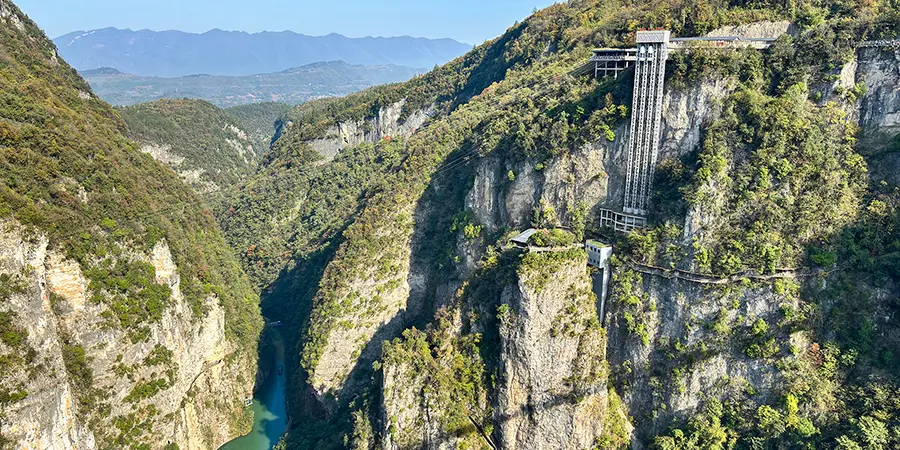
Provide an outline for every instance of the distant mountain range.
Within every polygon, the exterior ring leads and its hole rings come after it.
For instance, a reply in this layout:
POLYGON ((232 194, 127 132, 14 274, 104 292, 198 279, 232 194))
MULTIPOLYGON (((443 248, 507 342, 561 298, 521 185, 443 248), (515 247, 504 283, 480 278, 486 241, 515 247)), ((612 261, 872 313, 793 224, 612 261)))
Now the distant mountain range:
POLYGON ((261 73, 271 73, 322 61, 344 61, 350 64, 373 66, 390 65, 427 68, 449 61, 471 49, 470 45, 450 39, 430 39, 407 37, 378 37, 350 38, 337 34, 322 36, 309 36, 287 31, 254 33, 214 30, 199 34, 178 31, 124 30, 111 28, 89 31, 77 31, 54 39, 62 57, 79 71, 106 67, 141 76, 177 77, 198 74, 240 76, 261 73))
POLYGON ((317 98, 346 95, 376 85, 404 81, 425 70, 390 65, 378 66, 351 65, 341 61, 315 63, 275 73, 240 76, 195 75, 171 78, 139 76, 125 73, 113 68, 100 68, 81 72, 82 76, 89 82, 97 95, 113 105, 124 106, 166 98, 189 98, 206 100, 220 107, 227 107, 259 102, 275 101, 296 104, 317 98))

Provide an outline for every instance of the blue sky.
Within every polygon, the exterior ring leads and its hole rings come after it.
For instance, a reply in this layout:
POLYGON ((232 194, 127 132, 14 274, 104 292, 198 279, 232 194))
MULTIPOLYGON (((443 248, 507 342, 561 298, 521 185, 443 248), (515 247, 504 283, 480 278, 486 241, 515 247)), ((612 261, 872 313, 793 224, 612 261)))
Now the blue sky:
POLYGON ((203 32, 214 28, 252 32, 288 30, 311 35, 322 35, 334 32, 352 37, 406 35, 431 38, 450 37, 466 43, 477 44, 501 34, 516 21, 527 17, 535 7, 542 8, 556 2, 552 0, 247 0, 16 0, 17 5, 44 29, 51 39, 72 31, 112 27, 122 28, 203 32))

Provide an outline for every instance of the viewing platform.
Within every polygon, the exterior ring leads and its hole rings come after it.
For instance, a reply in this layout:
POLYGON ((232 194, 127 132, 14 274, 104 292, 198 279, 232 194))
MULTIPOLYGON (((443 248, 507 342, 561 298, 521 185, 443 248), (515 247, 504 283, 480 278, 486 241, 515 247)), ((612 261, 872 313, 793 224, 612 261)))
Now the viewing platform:
POLYGON ((561 228, 549 229, 542 229, 530 228, 509 239, 510 246, 506 249, 519 249, 526 252, 533 253, 565 252, 577 249, 584 249, 587 256, 587 266, 591 268, 592 289, 597 297, 601 324, 604 317, 609 283, 611 275, 611 259, 613 255, 613 246, 593 239, 578 242, 573 234, 561 228))
MULTIPOLYGON (((769 48, 777 39, 772 38, 728 36, 713 36, 711 37, 692 37, 670 38, 666 44, 667 51, 682 51, 699 48, 731 50, 735 49, 748 48, 761 50, 769 48)), ((617 77, 620 72, 633 66, 637 59, 638 47, 633 48, 599 48, 592 50, 593 54, 589 61, 584 65, 574 70, 572 74, 578 76, 593 73, 594 77, 607 76, 617 77)), ((893 42, 896 46, 900 41, 871 41, 872 45, 863 42, 863 46, 888 46, 893 42)), ((641 34, 650 33, 641 31, 641 34)))

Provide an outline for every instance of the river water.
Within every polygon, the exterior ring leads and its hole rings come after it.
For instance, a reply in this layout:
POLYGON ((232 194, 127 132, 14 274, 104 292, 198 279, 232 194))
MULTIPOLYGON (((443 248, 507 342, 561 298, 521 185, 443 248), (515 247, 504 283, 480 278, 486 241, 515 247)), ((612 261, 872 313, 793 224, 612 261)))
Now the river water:
POLYGON ((284 368, 284 345, 280 334, 277 329, 266 330, 273 344, 268 352, 261 352, 260 359, 260 366, 265 369, 269 374, 254 395, 252 407, 254 415, 254 422, 252 430, 249 434, 235 439, 222 446, 219 450, 270 450, 278 441, 286 429, 287 421, 285 398, 286 388, 286 374, 284 368))

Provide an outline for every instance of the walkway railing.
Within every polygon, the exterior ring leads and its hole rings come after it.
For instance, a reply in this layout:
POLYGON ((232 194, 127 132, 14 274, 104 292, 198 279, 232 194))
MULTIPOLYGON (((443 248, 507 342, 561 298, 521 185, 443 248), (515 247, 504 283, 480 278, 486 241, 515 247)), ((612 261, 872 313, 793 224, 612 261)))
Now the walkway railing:
POLYGON ((894 40, 882 40, 864 41, 858 46, 862 48, 865 47, 900 47, 900 39, 896 39, 894 40))

